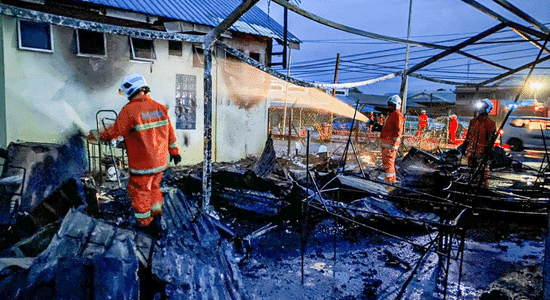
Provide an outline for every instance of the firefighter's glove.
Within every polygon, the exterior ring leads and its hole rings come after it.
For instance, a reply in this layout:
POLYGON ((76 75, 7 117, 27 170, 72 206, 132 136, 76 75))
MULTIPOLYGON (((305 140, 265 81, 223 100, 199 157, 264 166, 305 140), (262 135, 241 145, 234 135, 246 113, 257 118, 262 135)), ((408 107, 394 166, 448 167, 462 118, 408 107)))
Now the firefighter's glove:
POLYGON ((175 165, 177 165, 181 162, 181 158, 182 159, 180 155, 170 155, 170 161, 173 161, 175 165))

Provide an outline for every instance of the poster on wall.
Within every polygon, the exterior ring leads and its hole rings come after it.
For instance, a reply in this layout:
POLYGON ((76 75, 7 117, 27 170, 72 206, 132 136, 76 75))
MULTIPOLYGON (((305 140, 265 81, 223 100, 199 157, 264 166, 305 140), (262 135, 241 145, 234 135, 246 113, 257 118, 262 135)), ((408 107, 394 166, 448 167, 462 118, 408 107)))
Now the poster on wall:
POLYGON ((175 107, 176 123, 176 129, 182 129, 191 130, 196 129, 196 76, 180 74, 176 74, 176 103, 175 107))

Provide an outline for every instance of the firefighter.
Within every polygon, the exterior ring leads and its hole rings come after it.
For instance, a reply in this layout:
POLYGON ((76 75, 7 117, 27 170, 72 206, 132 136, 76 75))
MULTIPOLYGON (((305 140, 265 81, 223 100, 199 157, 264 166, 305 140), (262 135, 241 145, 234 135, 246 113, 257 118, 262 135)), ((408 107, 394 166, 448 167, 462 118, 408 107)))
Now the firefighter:
POLYGON ((420 115, 418 117, 418 129, 416 133, 416 136, 422 136, 428 126, 428 117, 425 110, 422 110, 420 115))
POLYGON ((405 119, 403 115, 400 111, 401 103, 401 99, 398 95, 394 95, 389 97, 387 102, 390 109, 390 112, 381 131, 380 137, 381 141, 381 149, 383 166, 385 173, 385 182, 394 185, 396 182, 396 174, 395 161, 403 132, 405 119))
POLYGON ((127 190, 132 202, 136 218, 140 226, 145 229, 151 229, 150 223, 156 218, 157 230, 160 225, 162 213, 163 197, 160 186, 164 171, 168 162, 168 154, 176 166, 181 160, 174 129, 169 118, 167 108, 163 105, 153 100, 149 94, 150 90, 143 76, 138 73, 132 73, 123 79, 119 93, 128 97, 129 102, 122 109, 113 125, 102 130, 99 134, 95 131, 90 132, 89 139, 95 139, 99 138, 104 141, 109 141, 120 136, 125 138, 128 155, 129 171, 130 175, 127 190))
POLYGON ((458 127, 457 115, 455 114, 454 113, 451 117, 449 124, 449 129, 448 133, 449 135, 449 139, 450 143, 455 144, 456 140, 456 134, 458 127))
POLYGON ((468 159, 468 167, 470 175, 470 183, 475 185, 487 187, 488 169, 489 164, 486 158, 484 166, 479 166, 483 161, 484 156, 490 155, 493 145, 491 144, 496 130, 496 125, 494 121, 489 118, 489 114, 493 107, 492 102, 488 99, 483 99, 475 103, 476 111, 477 116, 470 121, 466 138, 462 146, 468 159))

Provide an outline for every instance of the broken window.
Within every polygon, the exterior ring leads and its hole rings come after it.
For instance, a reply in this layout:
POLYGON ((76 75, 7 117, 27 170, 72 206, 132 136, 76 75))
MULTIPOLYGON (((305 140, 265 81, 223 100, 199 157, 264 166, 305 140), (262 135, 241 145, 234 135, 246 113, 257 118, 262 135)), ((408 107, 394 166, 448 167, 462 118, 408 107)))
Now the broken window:
POLYGON ((23 20, 18 20, 18 35, 19 49, 36 51, 43 52, 47 52, 52 53, 54 50, 52 29, 50 24, 36 22, 23 20))
POLYGON ((106 46, 106 39, 104 33, 96 32, 87 30, 77 29, 76 31, 77 55, 81 56, 92 57, 106 57, 107 53, 106 46))
POLYGON ((183 52, 182 53, 183 43, 180 41, 174 41, 170 40, 169 43, 169 55, 176 56, 182 56, 183 52))
POLYGON ((156 56, 154 46, 153 40, 142 39, 136 38, 130 38, 131 51, 131 55, 132 55, 131 59, 135 60, 148 61, 152 61, 156 60, 156 56))
POLYGON ((203 68, 204 66, 204 53, 202 47, 202 45, 197 45, 193 44, 192 46, 193 56, 193 67, 203 68))
POLYGON ((176 129, 196 129, 196 76, 180 74, 176 74, 176 104, 175 108, 176 120, 176 129))

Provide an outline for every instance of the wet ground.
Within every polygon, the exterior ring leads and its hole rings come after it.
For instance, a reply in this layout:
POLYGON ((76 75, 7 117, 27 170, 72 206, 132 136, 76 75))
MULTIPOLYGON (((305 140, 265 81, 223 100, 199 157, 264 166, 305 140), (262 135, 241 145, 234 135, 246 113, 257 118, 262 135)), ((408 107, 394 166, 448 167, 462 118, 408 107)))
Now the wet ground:
MULTIPOLYGON (((253 241, 249 258, 242 262, 241 268, 244 283, 251 299, 435 299, 542 299, 542 273, 541 268, 544 256, 543 232, 547 225, 544 217, 517 218, 513 216, 495 216, 467 214, 461 226, 466 228, 462 267, 459 253, 460 238, 453 239, 452 258, 449 263, 432 249, 428 251, 415 245, 427 245, 434 240, 437 232, 422 232, 403 225, 392 224, 390 232, 394 237, 340 221, 336 223, 333 218, 320 216, 311 231, 302 260, 301 243, 301 226, 287 223, 253 241), (447 267, 448 271, 447 284, 444 284, 447 267)), ((511 154, 514 158, 535 169, 539 168, 543 153, 535 150, 511 154)), ((249 230, 263 226, 267 221, 248 222, 249 230)), ((525 174, 508 172, 508 176, 522 178, 525 174)), ((378 223, 372 226, 388 230, 384 224, 378 223)))
MULTIPOLYGON (((349 224, 339 224, 335 231, 333 219, 324 219, 316 225, 306 247, 302 274, 301 237, 298 228, 288 228, 273 231, 261 237, 255 242, 249 259, 245 260, 241 268, 244 283, 252 299, 397 299, 398 294, 403 299, 445 299, 458 299, 458 277, 461 260, 450 260, 447 290, 443 282, 446 265, 439 266, 440 258, 438 254, 429 251, 423 258, 425 251, 410 244, 425 245, 435 237, 435 233, 421 234, 403 231, 395 234, 408 239, 411 243, 360 228, 349 228, 349 224), (402 289, 422 256, 422 261, 407 287, 402 289)), ((515 297, 510 299, 538 299, 542 278, 540 268, 543 257, 542 231, 535 223, 518 228, 506 228, 502 230, 487 230, 487 227, 468 230, 465 245, 460 290, 462 299, 476 299, 494 289, 515 297)), ((509 299, 505 298, 487 298, 492 299, 509 299)))

